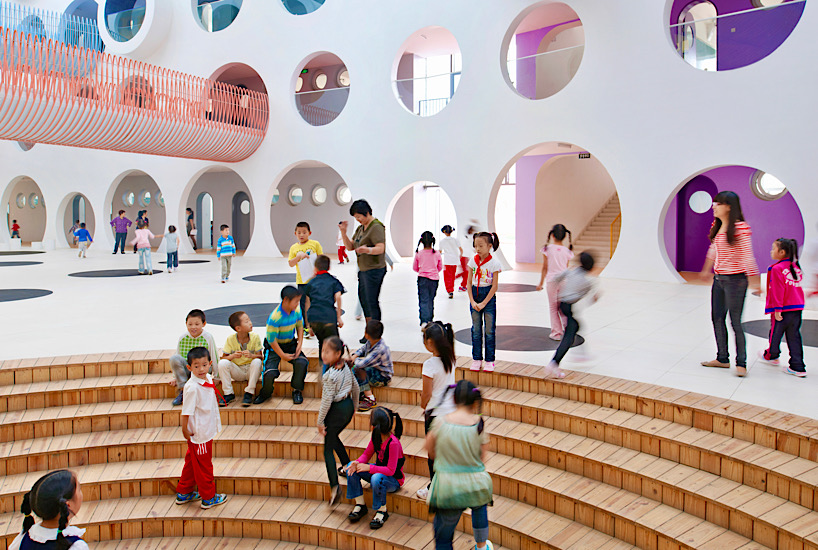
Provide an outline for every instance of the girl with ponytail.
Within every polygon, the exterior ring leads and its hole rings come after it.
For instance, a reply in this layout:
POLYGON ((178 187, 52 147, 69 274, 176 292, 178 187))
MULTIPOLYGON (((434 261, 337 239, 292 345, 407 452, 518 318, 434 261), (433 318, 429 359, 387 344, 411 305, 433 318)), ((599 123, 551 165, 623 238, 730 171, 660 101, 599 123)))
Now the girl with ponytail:
POLYGON ((805 300, 804 292, 801 286, 803 276, 798 259, 798 245, 795 239, 778 238, 773 244, 771 251, 771 257, 776 263, 768 268, 766 305, 765 313, 771 315, 771 325, 768 349, 758 353, 764 362, 779 365, 780 345, 782 338, 785 334, 790 356, 789 366, 784 372, 799 377, 807 377, 803 356, 803 346, 800 331, 805 300))
POLYGON ((389 517, 386 506, 386 495, 399 489, 404 483, 403 467, 405 460, 400 440, 403 430, 402 421, 400 415, 384 407, 379 406, 372 410, 370 418, 372 429, 371 440, 362 455, 347 466, 346 471, 348 477, 347 488, 347 498, 355 500, 355 505, 348 517, 351 523, 355 523, 368 514, 361 484, 362 479, 370 482, 373 492, 373 506, 376 512, 370 524, 370 529, 380 529, 389 517), (376 459, 375 464, 370 464, 369 461, 374 454, 376 459))
POLYGON ((22 533, 15 538, 9 546, 9 550, 32 550, 40 548, 62 550, 88 550, 88 546, 81 538, 85 530, 69 525, 70 519, 78 513, 84 500, 79 481, 73 472, 66 470, 57 470, 49 473, 40 478, 24 497, 20 511, 25 515, 22 533), (36 524, 32 513, 42 520, 36 524))
POLYGON ((489 529, 487 506, 492 504, 493 485, 491 477, 486 471, 484 463, 489 444, 489 437, 480 414, 482 399, 480 390, 470 381, 461 379, 453 389, 454 401, 456 408, 453 412, 435 417, 426 439, 427 455, 437 461, 438 470, 432 481, 427 501, 430 511, 434 513, 434 535, 437 549, 451 549, 455 529, 465 508, 471 508, 472 526, 476 550, 493 549, 492 543, 487 540, 489 529))
POLYGON ((467 281, 472 323, 471 331, 473 360, 470 370, 478 372, 481 368, 486 372, 493 372, 495 367, 496 294, 499 283, 498 275, 502 268, 500 261, 492 256, 491 252, 499 248, 499 238, 496 233, 481 232, 476 234, 474 241, 476 254, 468 262, 469 271, 467 281), (483 351, 484 339, 485 333, 485 356, 483 351))
POLYGON ((443 269, 442 255, 434 247, 436 240, 431 231, 424 231, 420 237, 413 263, 413 270, 418 273, 417 285, 418 291, 420 326, 423 326, 431 322, 434 316, 434 301, 439 285, 440 273, 443 269), (419 249, 422 244, 423 250, 419 249))
POLYGON ((571 232, 562 224, 555 224, 548 233, 546 244, 542 247, 543 263, 540 282, 536 290, 541 291, 545 281, 548 298, 551 328, 550 339, 560 341, 564 333, 567 321, 566 316, 559 311, 558 290, 558 284, 556 280, 559 274, 567 270, 569 261, 574 257, 571 232), (567 235, 569 243, 568 248, 563 245, 567 235))

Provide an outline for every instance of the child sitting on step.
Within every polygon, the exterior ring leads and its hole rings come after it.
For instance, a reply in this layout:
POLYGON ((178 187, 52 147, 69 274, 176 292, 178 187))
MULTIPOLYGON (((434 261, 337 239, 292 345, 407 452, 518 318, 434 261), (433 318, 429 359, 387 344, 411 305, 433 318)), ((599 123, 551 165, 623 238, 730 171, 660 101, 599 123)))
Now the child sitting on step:
POLYGON ((253 330, 252 321, 247 313, 243 311, 237 311, 229 316, 228 323, 235 332, 227 338, 218 366, 219 378, 221 379, 225 405, 235 399, 234 392, 232 384, 233 380, 240 381, 247 381, 242 402, 243 407, 249 407, 255 395, 257 384, 261 375, 263 351, 261 339, 253 330))
POLYGON ((178 393, 172 403, 175 407, 183 403, 183 388, 190 377, 186 358, 189 351, 195 347, 201 346, 206 347, 212 356, 218 356, 218 351, 213 336, 203 328, 207 325, 205 313, 199 309, 192 309, 186 317, 186 331, 178 338, 176 353, 170 357, 169 362, 174 378, 169 385, 177 387, 178 393))
POLYGON ((73 526, 68 526, 69 522, 80 510, 83 500, 83 494, 76 474, 67 470, 57 470, 46 474, 36 481, 29 492, 24 495, 20 511, 25 515, 22 532, 7 546, 11 550, 28 550, 37 548, 63 550, 88 550, 88 544, 81 539, 86 530, 73 526), (32 513, 42 520, 36 524, 32 513))
POLYGON ((358 409, 361 413, 368 411, 376 406, 376 401, 371 388, 387 386, 393 375, 393 366, 390 351, 382 338, 384 327, 381 321, 371 318, 366 325, 365 334, 366 344, 353 354, 355 372, 361 391, 364 395, 358 409))

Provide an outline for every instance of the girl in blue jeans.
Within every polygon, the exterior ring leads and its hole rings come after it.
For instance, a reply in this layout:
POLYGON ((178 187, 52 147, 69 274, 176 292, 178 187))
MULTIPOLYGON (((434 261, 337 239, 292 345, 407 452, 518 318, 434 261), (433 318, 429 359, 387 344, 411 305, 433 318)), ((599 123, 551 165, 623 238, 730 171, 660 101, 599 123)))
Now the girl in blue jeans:
POLYGON ((469 370, 478 371, 482 369, 486 372, 493 372, 495 367, 496 294, 499 282, 498 276, 503 267, 498 259, 492 257, 491 253, 499 248, 499 239, 496 233, 481 232, 476 234, 474 241, 477 254, 468 261, 469 270, 467 279, 472 323, 471 333, 473 362, 469 370), (483 339, 485 332, 485 356, 483 352, 483 339))
POLYGON ((403 467, 405 460, 399 439, 402 435, 403 427, 400 415, 384 407, 378 407, 372 410, 370 420, 372 431, 371 440, 362 455, 356 460, 349 463, 345 470, 347 477, 347 498, 355 500, 355 505, 348 518, 351 523, 355 523, 368 514, 361 484, 362 479, 370 482, 373 492, 373 507, 377 511, 370 524, 370 529, 380 529, 389 517, 386 507, 386 495, 399 489, 404 483, 403 467), (370 464, 369 460, 377 451, 375 464, 370 464))

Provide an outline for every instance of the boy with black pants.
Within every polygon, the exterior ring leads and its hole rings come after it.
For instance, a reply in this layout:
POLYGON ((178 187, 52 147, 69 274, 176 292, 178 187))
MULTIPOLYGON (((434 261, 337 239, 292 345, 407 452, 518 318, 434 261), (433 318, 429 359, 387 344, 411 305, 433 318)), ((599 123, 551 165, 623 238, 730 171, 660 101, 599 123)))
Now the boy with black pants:
MULTIPOLYGON (((340 281, 329 273, 330 263, 330 258, 324 254, 317 256, 314 266, 314 275, 306 286, 306 305, 309 315, 309 325, 319 342, 319 357, 320 359, 324 340, 329 337, 339 335, 338 329, 343 327, 341 297, 345 290, 340 281)), ((326 372, 328 365, 322 365, 322 372, 326 372)))

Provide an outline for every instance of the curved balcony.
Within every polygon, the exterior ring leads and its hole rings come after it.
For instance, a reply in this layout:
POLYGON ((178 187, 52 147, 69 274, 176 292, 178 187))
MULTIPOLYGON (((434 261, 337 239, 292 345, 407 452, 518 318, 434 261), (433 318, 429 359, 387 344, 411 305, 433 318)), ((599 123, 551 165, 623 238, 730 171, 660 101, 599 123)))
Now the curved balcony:
POLYGON ((260 146, 266 131, 269 112, 267 94, 122 58, 9 29, 1 28, 0 33, 0 139, 53 144, 225 162, 237 162, 249 157, 260 146))
POLYGON ((41 39, 45 38, 55 40, 66 44, 98 51, 104 51, 104 45, 100 36, 96 20, 58 12, 31 7, 5 1, 0 1, 0 27, 11 30, 17 30, 24 34, 28 34, 41 39))

